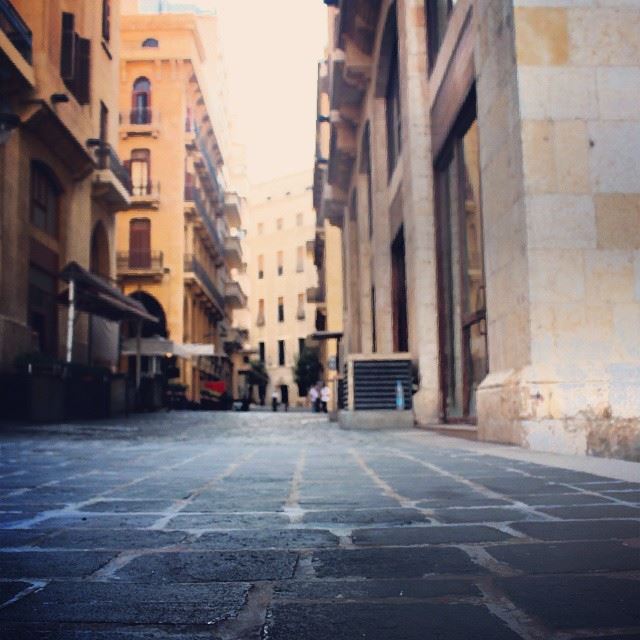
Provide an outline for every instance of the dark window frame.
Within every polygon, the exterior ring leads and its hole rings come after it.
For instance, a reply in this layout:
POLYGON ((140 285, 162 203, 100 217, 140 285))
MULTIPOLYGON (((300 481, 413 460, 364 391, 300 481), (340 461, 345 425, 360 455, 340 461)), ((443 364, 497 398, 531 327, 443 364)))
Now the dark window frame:
POLYGON ((102 9, 102 37, 106 42, 110 42, 111 22, 111 0, 103 0, 102 9))
POLYGON ((277 314, 278 322, 284 322, 284 297, 279 297, 278 300, 277 310, 277 314))
POLYGON ((435 65, 436 60, 445 35, 449 20, 456 3, 452 0, 425 0, 425 10, 427 45, 428 70, 430 75, 435 65))
POLYGON ((278 340, 278 360, 279 366, 285 366, 286 362, 285 340, 278 340))
POLYGON ((62 190, 51 169, 45 164, 35 161, 31 165, 30 200, 30 218, 31 224, 53 238, 58 239, 60 235, 60 219, 62 190), (36 210, 42 210, 43 216, 43 224, 39 223, 39 218, 36 214, 36 210))

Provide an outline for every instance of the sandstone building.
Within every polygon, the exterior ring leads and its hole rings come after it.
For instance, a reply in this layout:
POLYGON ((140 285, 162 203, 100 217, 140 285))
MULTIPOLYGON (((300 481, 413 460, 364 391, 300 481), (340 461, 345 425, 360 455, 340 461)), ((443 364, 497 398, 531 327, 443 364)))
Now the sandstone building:
POLYGON ((325 85, 328 110, 319 113, 319 136, 330 137, 329 157, 317 157, 315 187, 319 217, 341 228, 344 256, 344 355, 406 353, 415 365, 417 390, 412 403, 418 425, 474 424, 479 438, 547 450, 638 458, 640 454, 640 257, 640 189, 637 174, 640 149, 638 8, 627 2, 587 3, 533 0, 325 0, 330 12, 331 36, 325 85))
MULTIPOLYGON (((244 348, 248 327, 239 326, 235 313, 247 306, 247 297, 238 279, 243 270, 242 229, 243 197, 230 185, 235 173, 232 166, 233 150, 225 110, 215 17, 190 14, 134 14, 122 16, 122 62, 120 78, 120 153, 128 165, 132 181, 132 203, 129 211, 119 214, 117 222, 117 274, 125 292, 143 303, 161 321, 144 326, 143 337, 169 339, 180 370, 180 381, 188 387, 188 398, 197 403, 209 401, 216 381, 224 382, 224 390, 235 397, 238 379, 233 372, 232 357, 244 348)), ((142 365, 153 373, 162 363, 163 353, 151 353, 142 365)))
MULTIPOLYGON (((12 371, 16 358, 36 353, 52 362, 66 358, 74 363, 95 364, 115 369, 117 362, 117 326, 112 322, 80 313, 68 332, 67 310, 59 296, 65 287, 57 276, 70 261, 100 276, 107 283, 115 277, 115 212, 127 208, 130 202, 129 179, 117 156, 118 122, 118 72, 120 45, 120 2, 108 0, 6 0, 0 4, 0 371, 12 371)), ((114 290, 109 283, 102 293, 114 290)))
POLYGON ((317 282, 316 272, 313 266, 315 223, 315 216, 312 206, 311 175, 307 172, 302 172, 252 187, 250 194, 246 244, 252 258, 249 268, 251 292, 251 337, 253 346, 257 348, 257 357, 265 363, 270 379, 267 397, 274 391, 287 397, 291 406, 303 404, 305 398, 300 398, 293 377, 293 366, 309 335, 315 331, 316 314, 323 314, 323 293, 317 282))

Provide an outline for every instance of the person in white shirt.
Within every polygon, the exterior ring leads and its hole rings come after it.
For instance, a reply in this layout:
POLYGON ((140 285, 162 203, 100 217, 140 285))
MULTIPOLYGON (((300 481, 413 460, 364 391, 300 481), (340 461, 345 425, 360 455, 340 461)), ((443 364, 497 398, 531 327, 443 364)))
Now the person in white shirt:
POLYGON ((312 412, 317 412, 317 405, 319 394, 316 385, 313 385, 309 391, 309 399, 311 404, 312 412))
POLYGON ((328 408, 328 404, 330 400, 331 396, 331 392, 329 387, 327 383, 325 383, 322 388, 320 393, 320 397, 322 406, 322 411, 327 414, 328 408))

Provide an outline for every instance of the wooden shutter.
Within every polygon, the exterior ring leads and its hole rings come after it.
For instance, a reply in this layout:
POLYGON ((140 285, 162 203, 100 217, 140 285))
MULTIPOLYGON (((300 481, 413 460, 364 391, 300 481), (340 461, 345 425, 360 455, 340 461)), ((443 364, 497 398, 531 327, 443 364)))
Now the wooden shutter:
POLYGON ((149 268, 151 263, 150 225, 149 219, 134 219, 130 221, 129 248, 129 267, 149 268))
POLYGON ((62 17, 61 49, 60 66, 60 71, 62 79, 66 81, 72 81, 75 74, 75 59, 76 61, 75 46, 76 42, 74 28, 75 30, 75 18, 74 14, 63 12, 62 17))

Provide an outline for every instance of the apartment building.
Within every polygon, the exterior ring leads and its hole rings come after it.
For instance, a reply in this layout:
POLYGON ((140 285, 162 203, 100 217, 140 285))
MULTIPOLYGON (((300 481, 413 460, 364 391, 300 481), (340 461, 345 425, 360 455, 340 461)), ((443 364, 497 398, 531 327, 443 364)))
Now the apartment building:
POLYGON ((588 3, 451 0, 324 0, 329 7, 330 40, 326 75, 319 87, 327 98, 318 114, 319 138, 329 137, 329 156, 316 156, 315 188, 318 217, 340 228, 344 255, 344 355, 407 356, 414 365, 413 411, 418 425, 465 425, 477 438, 554 451, 634 458, 640 456, 640 356, 637 337, 640 315, 638 252, 640 248, 639 191, 636 168, 640 160, 640 117, 637 110, 640 55, 637 43, 638 11, 627 2, 588 3))
POLYGON ((217 22, 214 16, 172 13, 142 15, 135 12, 122 17, 122 62, 120 80, 120 153, 129 168, 132 184, 132 204, 128 211, 117 216, 117 277, 127 294, 143 303, 160 321, 143 326, 142 339, 156 339, 156 349, 143 364, 151 374, 164 366, 161 338, 170 341, 171 368, 179 366, 179 381, 187 386, 188 399, 196 403, 206 403, 223 390, 235 397, 237 378, 233 373, 232 356, 245 347, 249 329, 239 325, 235 314, 247 306, 247 297, 238 279, 243 270, 242 227, 243 197, 231 187, 229 162, 232 150, 220 85, 223 75, 217 50, 217 22))
POLYGON ((129 303, 120 299, 110 281, 115 278, 115 213, 130 204, 129 177, 117 157, 118 121, 118 72, 120 45, 120 2, 108 0, 2 0, 0 8, 0 371, 12 372, 17 358, 99 365, 115 371, 118 358, 118 325, 113 321, 129 303), (75 263, 76 307, 94 314, 68 312, 69 295, 58 275, 69 263, 75 263), (100 276, 101 280, 85 276, 87 272, 100 276), (97 291, 105 303, 97 304, 97 291), (107 313, 111 320, 99 316, 107 313))
POLYGON ((250 196, 246 243, 252 259, 248 267, 252 294, 250 306, 252 345, 257 348, 257 357, 265 363, 270 379, 267 397, 275 390, 280 398, 287 398, 290 406, 303 405, 305 400, 299 397, 298 389, 294 382, 293 369, 296 359, 304 347, 307 337, 315 331, 317 315, 323 315, 324 293, 318 282, 313 263, 316 223, 312 203, 312 177, 309 172, 302 172, 252 187, 250 196))

